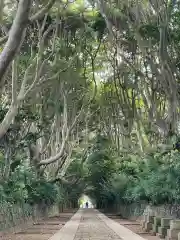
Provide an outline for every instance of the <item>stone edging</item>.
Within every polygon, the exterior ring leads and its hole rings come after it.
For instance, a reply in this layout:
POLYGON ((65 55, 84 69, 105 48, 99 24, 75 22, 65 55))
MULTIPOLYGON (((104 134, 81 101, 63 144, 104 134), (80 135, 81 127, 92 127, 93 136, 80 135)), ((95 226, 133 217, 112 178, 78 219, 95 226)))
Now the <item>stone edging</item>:
POLYGON ((82 214, 82 210, 78 210, 64 226, 57 232, 51 237, 47 240, 73 240, 74 238, 80 223, 81 218, 82 214))
POLYGON ((145 240, 145 239, 128 229, 116 222, 109 218, 103 214, 99 212, 98 217, 110 228, 121 238, 119 239, 126 240, 132 239, 135 240, 145 240))

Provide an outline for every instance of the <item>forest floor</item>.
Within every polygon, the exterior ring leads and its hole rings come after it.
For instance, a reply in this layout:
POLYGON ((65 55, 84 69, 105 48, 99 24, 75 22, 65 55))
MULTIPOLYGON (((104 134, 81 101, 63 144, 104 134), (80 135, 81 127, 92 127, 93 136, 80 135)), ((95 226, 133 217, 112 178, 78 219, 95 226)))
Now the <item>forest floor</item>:
POLYGON ((70 218, 74 215, 74 211, 72 210, 68 211, 67 211, 60 214, 60 216, 50 217, 46 219, 42 220, 30 225, 26 228, 20 231, 9 233, 0 234, 0 240, 47 240, 55 233, 61 229, 70 218))
POLYGON ((118 216, 114 214, 106 214, 106 216, 123 226, 127 228, 133 232, 137 234, 145 239, 150 240, 160 240, 160 238, 156 236, 153 236, 149 233, 143 231, 141 226, 140 223, 140 222, 134 220, 122 219, 118 216))

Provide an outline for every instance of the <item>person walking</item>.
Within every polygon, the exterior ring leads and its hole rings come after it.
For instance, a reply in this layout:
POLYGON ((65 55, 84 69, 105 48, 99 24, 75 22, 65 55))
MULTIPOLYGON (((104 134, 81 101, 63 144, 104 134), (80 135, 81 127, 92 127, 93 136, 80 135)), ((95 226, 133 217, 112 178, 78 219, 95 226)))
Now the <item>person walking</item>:
POLYGON ((88 208, 89 204, 90 203, 86 202, 86 208, 88 208))

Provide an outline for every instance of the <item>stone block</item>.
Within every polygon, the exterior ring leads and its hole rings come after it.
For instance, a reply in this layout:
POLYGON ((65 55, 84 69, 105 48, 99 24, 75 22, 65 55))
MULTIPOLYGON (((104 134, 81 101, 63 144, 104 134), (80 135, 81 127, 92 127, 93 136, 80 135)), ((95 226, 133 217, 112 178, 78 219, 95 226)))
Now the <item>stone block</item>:
POLYGON ((148 232, 152 230, 152 223, 148 222, 147 222, 146 221, 145 225, 144 229, 146 229, 144 230, 148 232))
POLYGON ((170 221, 173 219, 171 218, 161 218, 161 227, 165 227, 170 228, 170 221))
POLYGON ((156 236, 157 233, 156 232, 152 232, 151 230, 150 235, 152 236, 156 236))
POLYGON ((178 234, 180 231, 180 230, 176 229, 167 229, 167 240, 172 240, 170 239, 174 240, 178 240, 178 234))
POLYGON ((145 222, 144 220, 142 228, 145 229, 146 224, 146 220, 145 222))
POLYGON ((157 226, 161 226, 161 217, 154 217, 154 224, 157 226))
POLYGON ((156 210, 151 206, 147 206, 144 211, 143 215, 155 216, 156 210))
POLYGON ((178 240, 180 240, 180 233, 178 233, 178 240))
POLYGON ((167 229, 169 228, 163 227, 158 227, 158 236, 161 238, 165 238, 167 235, 167 229))
POLYGON ((171 220, 170 223, 170 229, 180 229, 180 220, 178 219, 174 219, 176 220, 171 220))
POLYGON ((155 233, 153 234, 158 233, 158 227, 160 226, 153 224, 152 227, 152 233, 155 233))
POLYGON ((167 238, 162 235, 158 233, 157 232, 156 236, 161 239, 165 239, 167 238))
POLYGON ((154 216, 147 216, 147 220, 145 221, 152 223, 154 223, 154 216))
POLYGON ((147 222, 143 220, 142 222, 141 220, 141 227, 144 228, 145 228, 145 223, 147 222))

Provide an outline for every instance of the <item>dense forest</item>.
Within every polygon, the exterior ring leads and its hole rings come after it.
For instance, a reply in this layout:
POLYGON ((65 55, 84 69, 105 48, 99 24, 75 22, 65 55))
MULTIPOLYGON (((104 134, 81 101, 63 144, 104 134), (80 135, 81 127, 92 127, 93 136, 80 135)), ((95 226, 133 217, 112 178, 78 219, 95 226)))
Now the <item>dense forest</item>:
POLYGON ((97 0, 93 1, 73 0, 18 0, 1 0, 0 5, 0 89, 1 93, 0 116, 0 204, 8 206, 13 204, 28 205, 41 204, 50 205, 56 203, 60 204, 69 201, 75 204, 82 193, 86 193, 96 200, 98 208, 116 203, 128 203, 144 201, 156 204, 180 202, 180 124, 179 120, 180 112, 180 61, 180 0, 147 0, 143 1, 133 0, 97 0))

